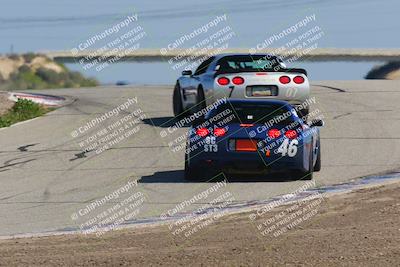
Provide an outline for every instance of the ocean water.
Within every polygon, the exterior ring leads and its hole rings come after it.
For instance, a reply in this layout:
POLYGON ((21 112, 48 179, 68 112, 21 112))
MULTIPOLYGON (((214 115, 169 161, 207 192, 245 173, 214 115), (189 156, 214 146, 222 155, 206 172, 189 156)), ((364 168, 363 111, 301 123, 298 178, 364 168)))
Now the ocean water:
MULTIPOLYGON (((2 0, 0 11, 0 53, 61 50, 70 50, 95 35, 123 20, 128 14, 137 14, 138 19, 135 23, 141 26, 147 35, 140 42, 140 48, 164 48, 173 43, 181 37, 210 22, 217 16, 226 15, 225 26, 229 26, 235 35, 228 41, 229 47, 250 48, 254 47, 275 34, 278 34, 294 25, 308 16, 315 16, 313 21, 305 28, 317 26, 325 33, 317 42, 318 47, 361 48, 398 48, 400 41, 396 19, 400 4, 399 0, 374 1, 370 0, 334 0, 330 1, 316 0, 289 0, 285 1, 275 0, 250 0, 246 1, 228 0, 218 1, 212 0, 196 1, 192 0, 182 1, 173 0, 167 1, 156 0, 148 1, 64 0, 34 0, 2 0)), ((121 62, 109 66, 102 71, 84 70, 80 64, 66 64, 72 69, 81 71, 87 75, 96 77, 103 83, 113 83, 119 80, 128 81, 132 83, 173 83, 181 69, 175 70, 166 62, 135 63, 121 62)), ((307 68, 312 79, 362 79, 371 67, 382 62, 295 62, 295 66, 307 68)), ((189 47, 208 35, 204 33, 192 40, 181 44, 181 48, 189 47)), ((270 47, 284 46, 289 37, 275 41, 270 47)), ((91 48, 99 48, 103 44, 99 44, 91 48)))
MULTIPOLYGON (((181 75, 180 71, 173 70, 169 64, 165 62, 136 63, 122 62, 121 63, 113 64, 99 72, 95 70, 84 71, 80 64, 66 64, 67 67, 72 70, 84 72, 88 76, 97 78, 104 84, 114 84, 118 81, 134 84, 160 85, 175 84, 177 78, 181 75)), ((297 66, 301 67, 307 70, 308 74, 310 80, 357 80, 364 79, 365 74, 374 66, 382 63, 378 62, 297 62, 297 66)))

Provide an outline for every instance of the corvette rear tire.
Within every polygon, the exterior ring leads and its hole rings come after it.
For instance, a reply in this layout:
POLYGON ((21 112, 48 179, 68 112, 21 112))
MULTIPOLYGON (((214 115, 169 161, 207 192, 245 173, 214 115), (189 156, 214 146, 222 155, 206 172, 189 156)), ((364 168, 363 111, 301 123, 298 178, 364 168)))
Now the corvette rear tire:
POLYGON ((189 159, 187 154, 185 150, 185 156, 184 173, 184 179, 188 181, 199 181, 200 178, 199 171, 192 166, 191 165, 188 160, 189 159))
POLYGON ((303 178, 301 179, 306 180, 312 180, 313 178, 313 173, 314 169, 313 162, 313 154, 312 152, 314 151, 310 151, 311 153, 311 158, 309 164, 309 171, 304 173, 303 178))
POLYGON ((173 109, 174 115, 175 117, 179 117, 182 116, 184 111, 183 106, 180 87, 179 84, 180 83, 176 83, 173 93, 173 109))
POLYGON ((313 173, 314 169, 313 162, 313 152, 312 154, 310 150, 311 159, 309 159, 309 166, 308 171, 304 172, 305 171, 299 172, 298 171, 297 175, 295 174, 296 181, 297 180, 312 180, 313 178, 313 173))
POLYGON ((313 178, 313 172, 295 172, 293 176, 294 180, 312 180, 313 178))
POLYGON ((201 86, 198 88, 197 95, 197 103, 196 108, 197 106, 196 110, 199 111, 200 111, 206 108, 206 104, 204 91, 202 87, 201 86))
POLYGON ((320 141, 318 141, 318 146, 317 159, 315 164, 314 169, 315 172, 319 172, 321 169, 321 150, 320 141))
POLYGON ((214 177, 215 179, 215 173, 211 171, 206 168, 198 166, 194 166, 189 163, 187 159, 188 159, 187 155, 185 155, 185 156, 184 179, 188 181, 205 182, 212 181, 214 177))
POLYGON ((187 163, 187 161, 185 161, 185 165, 184 176, 185 180, 189 181, 206 182, 212 180, 214 177, 213 173, 210 172, 204 169, 196 168, 187 163))
POLYGON ((185 180, 190 181, 197 181, 198 179, 198 173, 197 175, 193 168, 190 167, 186 161, 185 161, 184 178, 185 180))
POLYGON ((303 173, 304 175, 302 176, 302 180, 312 180, 313 178, 313 171, 305 173, 303 173))

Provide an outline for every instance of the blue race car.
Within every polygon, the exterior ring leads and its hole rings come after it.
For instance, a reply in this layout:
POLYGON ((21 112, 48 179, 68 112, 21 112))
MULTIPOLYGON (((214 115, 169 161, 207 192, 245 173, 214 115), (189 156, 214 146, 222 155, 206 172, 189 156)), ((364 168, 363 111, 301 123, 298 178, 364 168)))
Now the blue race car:
POLYGON ((312 179, 313 172, 321 170, 321 155, 319 127, 323 126, 323 120, 316 119, 308 124, 297 115, 296 108, 285 101, 277 100, 250 100, 226 99, 220 101, 210 108, 204 117, 200 117, 193 124, 189 130, 186 147, 185 160, 185 180, 209 180, 222 173, 226 175, 266 175, 274 173, 279 173, 289 174, 291 178, 302 179, 312 179))

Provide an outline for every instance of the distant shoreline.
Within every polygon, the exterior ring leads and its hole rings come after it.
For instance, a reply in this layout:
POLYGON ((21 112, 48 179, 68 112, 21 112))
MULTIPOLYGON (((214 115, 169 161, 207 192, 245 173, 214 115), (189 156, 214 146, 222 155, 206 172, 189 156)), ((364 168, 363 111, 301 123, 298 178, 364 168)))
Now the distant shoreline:
MULTIPOLYGON (((299 61, 342 61, 347 62, 370 61, 387 61, 400 60, 400 49, 391 49, 343 48, 317 48, 306 52, 299 61)), ((105 51, 97 54, 97 57, 114 57, 118 54, 122 54, 121 60, 124 61, 151 62, 163 62, 167 60, 178 56, 185 55, 183 58, 188 57, 192 57, 195 55, 200 57, 210 55, 212 51, 208 51, 204 54, 197 51, 187 52, 188 48, 184 48, 180 49, 173 49, 162 54, 159 49, 139 49, 132 51, 120 51, 116 52, 110 51, 105 51)), ((70 51, 48 51, 40 52, 51 58, 62 63, 74 63, 90 55, 92 56, 96 51, 84 50, 86 51, 80 51, 73 55, 70 51)), ((248 48, 233 48, 231 49, 224 50, 224 53, 250 53, 248 48)), ((269 48, 258 50, 255 53, 277 54, 273 52, 279 51, 279 48, 269 48)), ((302 54, 302 49, 296 52, 302 54)), ((283 56, 278 53, 277 56, 283 56)))

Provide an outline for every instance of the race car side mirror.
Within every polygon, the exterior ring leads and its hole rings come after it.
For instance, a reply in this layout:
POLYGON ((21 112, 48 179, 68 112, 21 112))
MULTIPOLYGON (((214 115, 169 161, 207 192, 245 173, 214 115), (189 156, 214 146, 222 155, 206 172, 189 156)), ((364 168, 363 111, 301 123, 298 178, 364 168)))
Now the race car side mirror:
POLYGON ((191 76, 192 75, 192 71, 190 70, 184 70, 183 72, 182 70, 182 75, 185 76, 191 76))
POLYGON ((320 119, 315 119, 317 120, 312 120, 310 124, 310 127, 320 127, 324 126, 324 121, 320 119))

